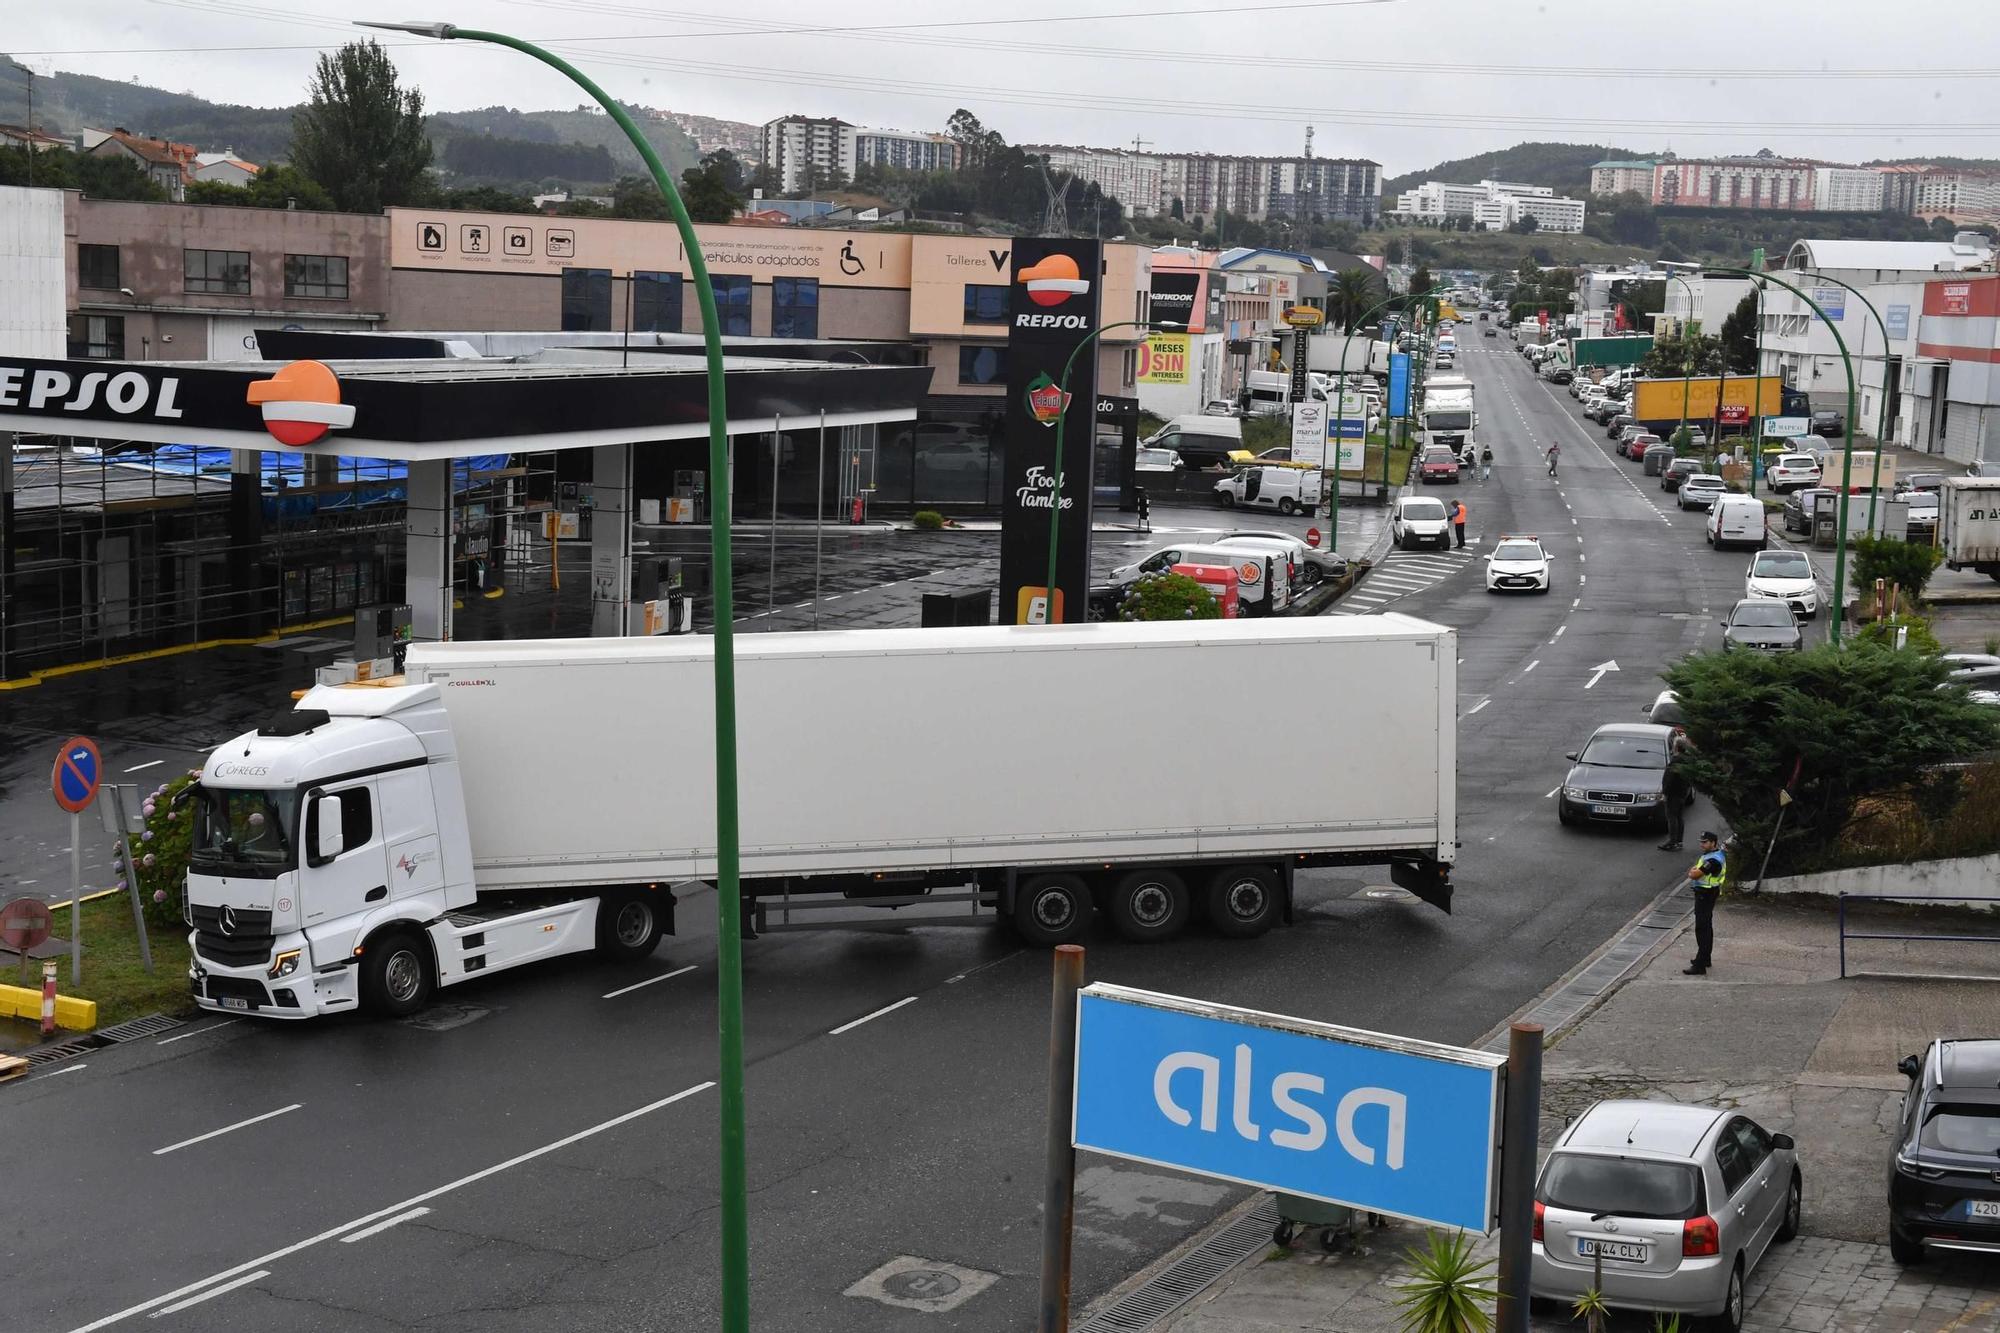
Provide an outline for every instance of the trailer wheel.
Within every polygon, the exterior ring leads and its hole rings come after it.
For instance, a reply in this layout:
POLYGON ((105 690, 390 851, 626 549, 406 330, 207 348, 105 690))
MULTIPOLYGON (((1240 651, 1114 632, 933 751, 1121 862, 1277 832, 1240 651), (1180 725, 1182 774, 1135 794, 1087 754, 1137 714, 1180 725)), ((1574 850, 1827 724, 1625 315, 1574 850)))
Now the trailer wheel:
POLYGON ((1184 880, 1171 869, 1136 869, 1122 876, 1113 887, 1107 904, 1112 921, 1121 936, 1135 942, 1162 941, 1178 935, 1185 926, 1191 913, 1191 899, 1184 880))
POLYGON ((1258 865, 1226 866, 1216 872, 1206 887, 1204 903, 1208 917, 1219 933, 1232 938, 1253 938, 1267 932, 1278 917, 1282 904, 1275 875, 1268 868, 1258 865))
POLYGON ((1080 876, 1064 873, 1037 874, 1021 884, 1017 894, 1013 917, 1017 931, 1028 943, 1049 947, 1077 941, 1087 931, 1094 912, 1094 905, 1088 886, 1080 876))
POLYGON ((620 962, 637 962, 649 957, 657 946, 663 927, 656 904, 642 891, 606 895, 600 901, 597 925, 597 951, 601 956, 620 962))
POLYGON ((433 970, 428 951, 420 938, 413 933, 397 931, 380 936, 367 944, 362 957, 360 983, 364 1004, 368 1011, 383 1017, 403 1017, 421 1010, 428 1004, 434 985, 433 970))

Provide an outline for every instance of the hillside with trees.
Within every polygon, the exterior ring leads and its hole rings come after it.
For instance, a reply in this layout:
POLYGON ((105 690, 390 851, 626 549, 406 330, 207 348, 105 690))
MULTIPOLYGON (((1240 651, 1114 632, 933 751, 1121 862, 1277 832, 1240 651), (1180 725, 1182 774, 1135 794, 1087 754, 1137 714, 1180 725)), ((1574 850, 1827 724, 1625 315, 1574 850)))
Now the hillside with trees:
POLYGON ((1549 142, 1530 142, 1474 156, 1442 162, 1434 167, 1383 180, 1384 207, 1392 207, 1396 196, 1429 180, 1472 183, 1486 178, 1548 186, 1558 194, 1581 198, 1588 195, 1590 167, 1600 160, 1640 158, 1649 155, 1630 149, 1602 145, 1549 142))

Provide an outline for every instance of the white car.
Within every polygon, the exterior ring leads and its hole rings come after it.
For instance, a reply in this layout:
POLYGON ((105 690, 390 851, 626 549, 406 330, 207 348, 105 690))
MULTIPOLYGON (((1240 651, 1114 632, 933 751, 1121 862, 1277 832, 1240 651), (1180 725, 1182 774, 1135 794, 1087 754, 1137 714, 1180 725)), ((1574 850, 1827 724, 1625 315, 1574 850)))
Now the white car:
POLYGON ((1135 450, 1135 471, 1143 473, 1170 474, 1183 470, 1184 462, 1174 450, 1149 447, 1141 447, 1135 450))
POLYGON ((1816 616, 1819 603, 1819 592, 1811 560, 1804 552, 1780 549, 1762 551, 1755 556, 1747 571, 1744 596, 1748 598, 1766 598, 1784 601, 1797 616, 1808 619, 1816 616))
POLYGON ((1402 549, 1412 549, 1421 545, 1435 545, 1441 549, 1448 548, 1453 541, 1448 511, 1442 501, 1425 496, 1399 498, 1391 520, 1391 534, 1393 543, 1402 549))
POLYGON ((1727 484, 1720 475, 1696 473, 1687 478, 1678 489, 1677 505, 1681 510, 1694 509, 1706 510, 1719 498, 1728 493, 1727 484))
POLYGON ((1780 456, 1767 470, 1767 480, 1771 490, 1780 493, 1819 485, 1823 475, 1823 465, 1816 455, 1809 453, 1789 453, 1780 456))
POLYGON ((1486 558, 1486 588, 1489 593, 1517 590, 1545 594, 1550 590, 1550 557, 1536 536, 1510 534, 1501 536, 1486 558))

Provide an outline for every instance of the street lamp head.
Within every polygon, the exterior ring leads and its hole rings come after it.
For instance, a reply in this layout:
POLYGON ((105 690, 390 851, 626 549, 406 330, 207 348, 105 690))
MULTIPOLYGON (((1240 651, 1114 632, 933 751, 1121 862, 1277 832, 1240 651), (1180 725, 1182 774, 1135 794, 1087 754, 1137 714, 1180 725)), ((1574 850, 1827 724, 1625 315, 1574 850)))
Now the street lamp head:
POLYGON ((1188 327, 1186 321, 1166 320, 1151 321, 1151 326, 1158 329, 1170 331, 1184 330, 1188 327))
POLYGON ((405 32, 441 40, 450 40, 456 35, 457 29, 455 24, 439 22, 403 22, 355 21, 355 25, 375 29, 405 32))

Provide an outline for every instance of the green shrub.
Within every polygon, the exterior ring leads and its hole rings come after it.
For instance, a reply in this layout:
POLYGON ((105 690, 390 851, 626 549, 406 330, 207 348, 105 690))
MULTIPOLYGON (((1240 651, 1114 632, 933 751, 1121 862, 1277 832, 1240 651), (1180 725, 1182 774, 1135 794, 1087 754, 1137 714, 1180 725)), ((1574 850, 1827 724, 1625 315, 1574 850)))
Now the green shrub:
POLYGON ((1133 583, 1126 593, 1118 609, 1118 619, 1126 621, 1199 620, 1220 619, 1222 613, 1215 597, 1197 581, 1186 575, 1169 573, 1144 576, 1133 583))
POLYGON ((945 519, 941 513, 931 510, 922 510, 914 513, 912 517, 912 524, 917 530, 932 531, 941 530, 945 525, 945 519))
POLYGON ((193 779, 191 775, 175 778, 142 796, 141 812, 145 831, 130 838, 137 881, 150 926, 172 928, 181 923, 195 806, 190 798, 175 804, 174 799, 187 789, 193 779))
POLYGON ((1850 569, 1853 586, 1864 599, 1870 595, 1878 579, 1895 586, 1914 600, 1921 600, 1926 583, 1943 560, 1943 553, 1938 547, 1896 539, 1864 536, 1855 539, 1850 547, 1852 563, 1850 569))
POLYGON ((1853 641, 1870 643, 1893 649, 1896 645, 1897 629, 1906 630, 1904 650, 1930 655, 1941 654, 1945 649, 1929 627, 1929 623, 1925 618, 1906 614, 1895 620, 1881 619, 1866 624, 1852 636, 1853 641))

